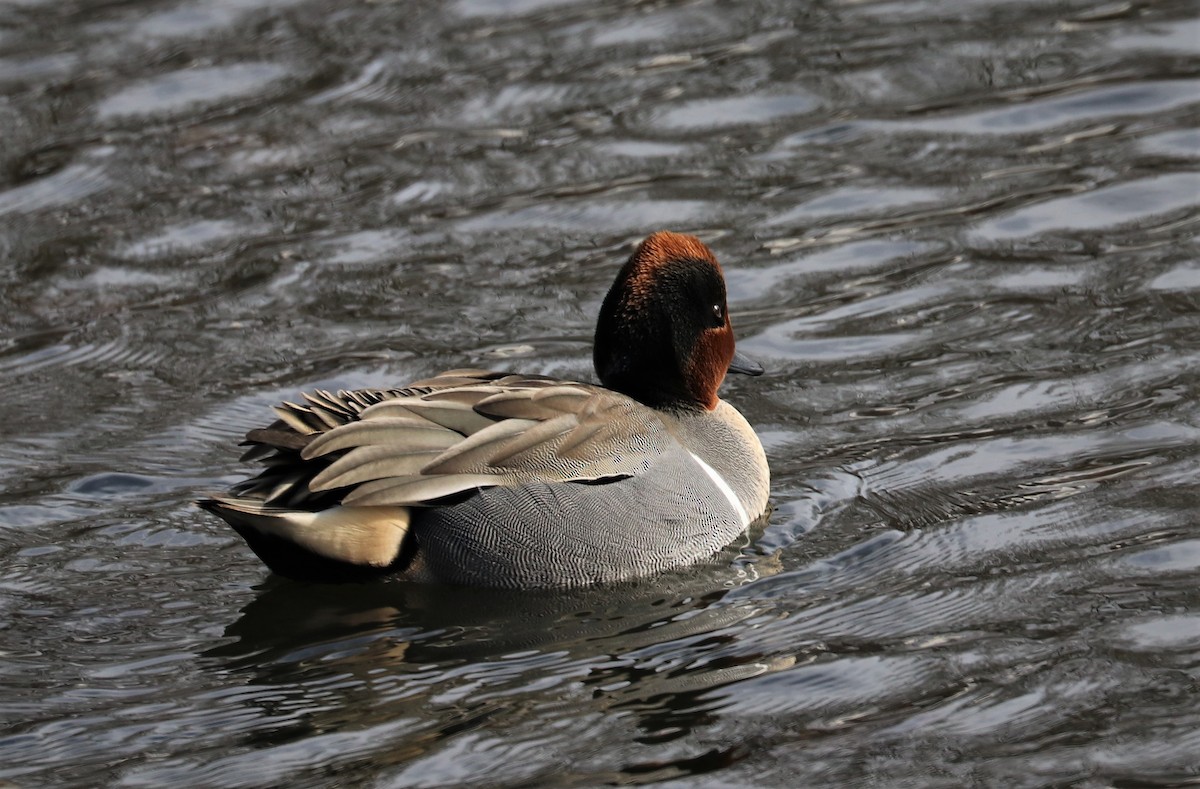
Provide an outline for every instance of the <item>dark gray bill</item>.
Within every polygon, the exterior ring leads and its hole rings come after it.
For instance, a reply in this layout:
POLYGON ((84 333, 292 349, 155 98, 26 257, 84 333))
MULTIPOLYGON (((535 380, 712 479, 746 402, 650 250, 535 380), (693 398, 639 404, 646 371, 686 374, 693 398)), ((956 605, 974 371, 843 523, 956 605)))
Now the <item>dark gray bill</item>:
POLYGON ((761 365, 739 352, 735 351, 733 358, 730 363, 728 371, 734 373, 739 373, 754 376, 758 376, 764 374, 764 369, 761 365))

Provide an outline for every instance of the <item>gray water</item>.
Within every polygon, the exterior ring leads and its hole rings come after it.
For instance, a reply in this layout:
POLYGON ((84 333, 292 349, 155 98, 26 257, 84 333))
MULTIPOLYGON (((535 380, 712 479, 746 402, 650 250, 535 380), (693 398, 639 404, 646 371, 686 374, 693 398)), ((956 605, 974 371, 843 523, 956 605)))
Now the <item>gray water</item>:
POLYGON ((508 0, 409 3, 242 0, 11 0, 0 12, 0 779, 17 786, 860 786, 1162 786, 1200 783, 1200 259, 1195 238, 1200 197, 1200 28, 1191 2, 579 2, 508 0), (740 348, 770 368, 765 378, 729 380, 724 391, 761 433, 774 472, 771 521, 711 564, 626 586, 566 593, 508 594, 399 584, 321 588, 272 579, 229 529, 190 503, 241 478, 236 442, 280 401, 315 387, 389 386, 465 365, 589 379, 591 327, 603 293, 634 242, 660 227, 700 234, 724 263, 740 348))

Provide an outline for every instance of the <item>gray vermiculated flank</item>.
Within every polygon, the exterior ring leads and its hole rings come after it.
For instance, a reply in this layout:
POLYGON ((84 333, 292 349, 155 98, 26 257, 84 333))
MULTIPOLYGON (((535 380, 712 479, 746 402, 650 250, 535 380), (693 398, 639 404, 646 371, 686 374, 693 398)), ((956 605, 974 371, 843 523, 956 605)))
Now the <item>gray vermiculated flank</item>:
POLYGON ((572 586, 648 575, 709 557, 732 540, 744 529, 734 509, 684 449, 664 454, 633 486, 624 481, 601 485, 569 483, 538 483, 486 489, 461 504, 415 511, 414 531, 426 568, 441 580, 453 583, 498 587, 572 586))

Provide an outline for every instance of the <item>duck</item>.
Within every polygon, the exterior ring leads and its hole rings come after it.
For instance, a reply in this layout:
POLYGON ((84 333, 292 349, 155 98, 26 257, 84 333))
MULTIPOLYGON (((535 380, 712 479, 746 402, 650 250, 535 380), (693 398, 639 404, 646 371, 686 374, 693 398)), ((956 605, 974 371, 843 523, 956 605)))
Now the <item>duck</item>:
POLYGON ((477 369, 453 369, 399 388, 310 392, 274 408, 275 422, 245 434, 243 461, 261 463, 260 473, 196 503, 228 523, 272 572, 295 580, 322 583, 394 579, 491 588, 534 589, 588 586, 651 576, 713 558, 767 511, 770 481, 767 458, 757 434, 740 412, 717 394, 728 372, 759 376, 764 368, 736 351, 723 272, 711 249, 694 236, 663 230, 644 238, 621 268, 601 305, 593 345, 593 361, 599 384, 477 369))

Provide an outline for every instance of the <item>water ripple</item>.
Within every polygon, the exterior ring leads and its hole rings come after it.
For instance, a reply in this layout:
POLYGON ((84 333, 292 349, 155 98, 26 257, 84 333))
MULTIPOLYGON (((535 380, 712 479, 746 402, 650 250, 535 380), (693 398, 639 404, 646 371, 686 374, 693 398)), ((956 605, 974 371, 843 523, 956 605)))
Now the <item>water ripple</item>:
POLYGON ((0 215, 37 211, 65 206, 110 188, 113 182, 103 165, 82 162, 70 165, 55 173, 25 184, 0 192, 0 215))
POLYGON ((780 118, 812 112, 818 105, 817 98, 809 94, 797 93, 781 95, 746 95, 715 99, 698 99, 675 105, 669 105, 653 113, 648 121, 648 125, 655 129, 675 132, 707 129, 745 124, 762 124, 780 118))
POLYGON ((107 120, 137 116, 176 114, 202 106, 209 106, 262 94, 268 86, 279 81, 290 73, 286 67, 277 63, 257 62, 169 72, 127 87, 111 95, 97 104, 96 111, 100 119, 107 120))
POLYGON ((1148 218, 1200 205, 1200 172, 1163 175, 1107 186, 1080 194, 1035 204, 981 223, 976 231, 984 240, 997 241, 1028 237, 1051 230, 1092 230, 1117 224, 1139 222, 1148 218))
POLYGON ((899 124, 902 128, 932 132, 943 132, 963 134, 1021 134, 1046 130, 1070 123, 1092 122, 1111 117, 1146 115, 1165 112, 1195 103, 1200 86, 1200 80, 1178 79, 1099 86, 1037 100, 1024 102, 1014 106, 920 121, 909 121, 899 124))

